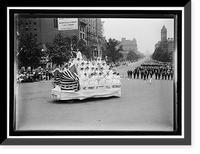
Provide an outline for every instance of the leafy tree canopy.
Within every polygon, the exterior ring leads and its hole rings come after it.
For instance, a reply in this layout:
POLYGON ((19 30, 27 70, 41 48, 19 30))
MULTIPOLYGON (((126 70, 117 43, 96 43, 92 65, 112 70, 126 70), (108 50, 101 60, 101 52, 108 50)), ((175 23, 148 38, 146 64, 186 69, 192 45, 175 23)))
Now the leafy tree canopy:
POLYGON ((113 62, 117 62, 119 60, 123 57, 122 53, 119 52, 123 49, 121 47, 118 49, 116 49, 116 47, 120 42, 114 39, 111 39, 111 38, 107 41, 106 42, 106 51, 104 51, 104 56, 107 56, 109 61, 113 62))
POLYGON ((138 55, 133 51, 129 51, 128 55, 127 53, 127 58, 125 59, 130 60, 135 60, 141 57, 138 55))
POLYGON ((71 52, 71 50, 75 51, 79 50, 80 52, 86 56, 86 58, 90 58, 92 55, 91 48, 86 45, 86 42, 82 39, 79 40, 77 36, 75 36, 75 35, 70 38, 71 37, 63 37, 60 33, 56 35, 52 43, 48 43, 46 44, 47 48, 47 53, 49 56, 50 61, 58 65, 61 65, 66 62, 72 57, 74 57, 76 56, 74 52, 71 52))
POLYGON ((44 53, 40 50, 42 49, 37 40, 33 35, 33 34, 30 33, 30 34, 20 38, 19 42, 19 46, 18 57, 19 67, 25 66, 26 67, 28 66, 35 67, 39 66, 41 58, 42 58, 43 54, 44 53))
POLYGON ((166 52, 168 51, 164 52, 161 47, 158 47, 158 49, 157 47, 152 55, 152 59, 164 62, 170 62, 172 59, 172 52, 166 52))
POLYGON ((46 43, 47 49, 47 53, 49 57, 49 60, 54 63, 58 65, 62 65, 65 62, 69 60, 70 56, 72 56, 70 50, 71 46, 70 46, 71 44, 69 38, 64 38, 60 33, 56 35, 52 43, 46 43))

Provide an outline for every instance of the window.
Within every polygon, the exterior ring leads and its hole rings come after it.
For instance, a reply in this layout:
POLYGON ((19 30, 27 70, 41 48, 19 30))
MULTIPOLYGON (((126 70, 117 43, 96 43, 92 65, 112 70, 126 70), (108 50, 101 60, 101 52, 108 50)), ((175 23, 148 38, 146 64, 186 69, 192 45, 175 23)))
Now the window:
POLYGON ((82 33, 80 33, 80 39, 82 39, 82 33))
POLYGON ((26 27, 26 31, 28 31, 28 27, 26 27))
POLYGON ((58 28, 58 22, 57 18, 53 18, 54 26, 54 28, 58 28))
POLYGON ((37 29, 37 27, 34 27, 35 32, 37 29))

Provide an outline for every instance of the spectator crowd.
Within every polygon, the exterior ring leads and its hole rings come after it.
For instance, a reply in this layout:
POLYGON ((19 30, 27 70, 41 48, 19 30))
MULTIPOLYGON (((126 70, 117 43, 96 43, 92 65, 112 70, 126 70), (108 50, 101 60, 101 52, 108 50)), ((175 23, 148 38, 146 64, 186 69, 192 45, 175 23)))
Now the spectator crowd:
POLYGON ((38 69, 26 69, 28 70, 23 69, 19 70, 17 76, 17 83, 29 82, 33 82, 45 80, 51 80, 51 79, 53 76, 52 70, 49 68, 44 69, 40 67, 36 68, 38 69))

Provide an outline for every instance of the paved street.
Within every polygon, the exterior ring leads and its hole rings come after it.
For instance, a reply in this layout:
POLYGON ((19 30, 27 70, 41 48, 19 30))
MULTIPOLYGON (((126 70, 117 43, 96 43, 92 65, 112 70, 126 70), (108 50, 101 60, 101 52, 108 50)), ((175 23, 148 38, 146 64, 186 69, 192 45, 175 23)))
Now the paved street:
MULTIPOLYGON (((171 131, 173 127, 173 93, 172 88, 173 80, 152 80, 152 84, 149 84, 149 80, 133 79, 129 80, 126 78, 122 78, 122 96, 119 98, 113 97, 96 99, 76 100, 72 103, 68 103, 65 101, 57 101, 51 98, 51 87, 52 89, 51 81, 45 81, 30 83, 23 83, 18 85, 17 96, 17 129, 22 130, 156 130, 171 131)), ((118 70, 122 76, 126 76, 126 71, 142 64, 147 59, 143 59, 126 66, 120 67, 118 70)))

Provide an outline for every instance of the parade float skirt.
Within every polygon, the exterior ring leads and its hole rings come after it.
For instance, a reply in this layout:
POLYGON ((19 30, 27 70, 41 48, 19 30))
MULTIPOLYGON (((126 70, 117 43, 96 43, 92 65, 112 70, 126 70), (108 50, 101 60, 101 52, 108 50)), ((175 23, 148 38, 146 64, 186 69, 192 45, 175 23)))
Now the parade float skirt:
POLYGON ((113 96, 120 97, 121 95, 121 83, 117 83, 119 84, 101 85, 96 85, 82 86, 81 85, 80 90, 76 91, 72 90, 61 90, 60 86, 57 85, 54 89, 53 87, 51 94, 53 98, 56 98, 56 100, 73 100, 77 99, 82 100, 88 98, 92 98, 109 97, 113 96))

